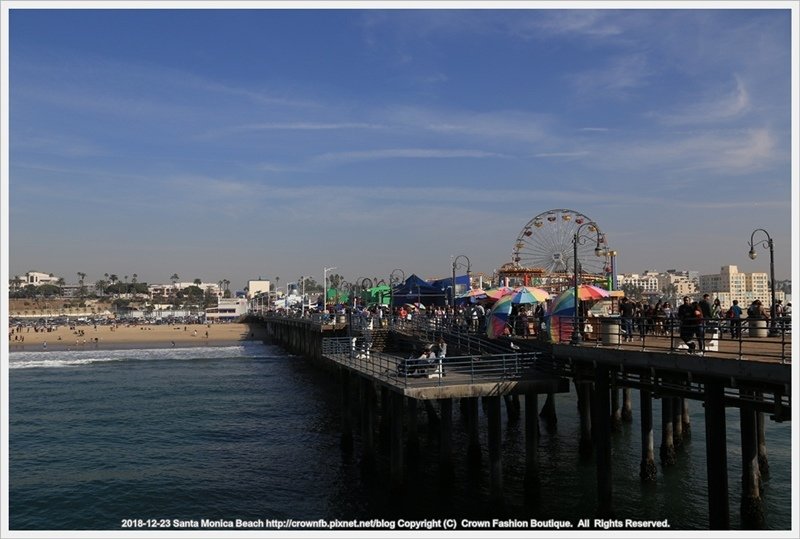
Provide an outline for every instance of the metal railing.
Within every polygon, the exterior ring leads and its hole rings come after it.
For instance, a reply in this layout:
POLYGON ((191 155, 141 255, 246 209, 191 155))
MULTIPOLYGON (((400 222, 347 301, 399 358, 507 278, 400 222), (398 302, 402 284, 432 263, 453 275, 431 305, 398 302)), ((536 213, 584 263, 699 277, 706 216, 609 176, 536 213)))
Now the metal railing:
MULTIPOLYGON (((581 333, 580 343, 584 346, 613 347, 620 349, 633 349, 734 358, 740 360, 761 360, 791 363, 791 328, 787 325, 778 325, 776 335, 769 336, 768 321, 763 319, 741 319, 737 322, 730 319, 702 319, 691 325, 682 327, 680 319, 674 318, 651 319, 633 318, 628 322, 619 317, 580 317, 577 325, 581 333)), ((571 344, 575 317, 565 316, 556 321, 550 319, 556 329, 551 334, 552 343, 571 344)))
POLYGON ((369 349, 368 343, 361 337, 338 337, 322 339, 322 355, 336 362, 374 378, 402 387, 419 387, 457 385, 487 382, 500 382, 519 379, 536 364, 539 354, 531 352, 521 353, 481 354, 440 358, 402 358, 369 349))

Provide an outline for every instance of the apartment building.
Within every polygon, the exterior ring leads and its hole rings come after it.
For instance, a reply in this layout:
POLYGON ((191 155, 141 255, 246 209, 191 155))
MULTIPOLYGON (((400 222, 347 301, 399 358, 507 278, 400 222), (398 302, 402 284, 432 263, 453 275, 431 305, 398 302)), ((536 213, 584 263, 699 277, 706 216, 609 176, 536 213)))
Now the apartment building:
MULTIPOLYGON (((708 294, 713 298, 718 298, 723 306, 730 305, 735 298, 741 305, 745 306, 757 299, 761 300, 765 306, 769 306, 771 299, 768 274, 761 272, 745 273, 739 272, 736 265, 723 266, 718 274, 701 275, 699 283, 701 293, 708 294)), ((784 300, 784 293, 776 290, 776 300, 784 300)))

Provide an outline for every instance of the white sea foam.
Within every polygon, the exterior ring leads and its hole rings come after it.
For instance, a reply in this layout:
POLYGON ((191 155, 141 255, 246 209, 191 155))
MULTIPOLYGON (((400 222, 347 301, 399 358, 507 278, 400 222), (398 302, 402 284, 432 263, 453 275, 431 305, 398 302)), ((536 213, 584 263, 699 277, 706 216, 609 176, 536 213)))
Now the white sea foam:
POLYGON ((271 346, 259 343, 250 343, 242 345, 217 347, 199 347, 144 349, 106 350, 37 351, 23 352, 11 352, 9 356, 9 369, 78 367, 91 364, 127 361, 190 360, 215 359, 246 357, 253 359, 268 357, 279 354, 277 350, 271 346))

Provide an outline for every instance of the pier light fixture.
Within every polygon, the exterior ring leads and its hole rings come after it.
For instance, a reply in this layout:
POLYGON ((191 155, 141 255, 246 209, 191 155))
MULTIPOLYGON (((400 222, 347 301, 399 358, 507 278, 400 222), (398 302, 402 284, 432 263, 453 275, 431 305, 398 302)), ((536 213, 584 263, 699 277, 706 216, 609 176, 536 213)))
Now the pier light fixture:
POLYGON ((578 258, 578 245, 586 244, 587 241, 593 240, 597 243, 594 251, 595 255, 599 257, 606 255, 606 249, 600 246, 602 242, 601 235, 598 230, 598 226, 593 220, 580 225, 575 231, 573 238, 573 255, 574 277, 573 283, 574 289, 574 296, 575 312, 573 320, 573 331, 570 343, 574 345, 580 344, 581 340, 580 330, 579 309, 579 280, 580 266, 578 258), (590 233, 594 232, 594 237, 590 234, 582 232, 585 227, 590 233))
POLYGON ((471 279, 470 275, 471 265, 469 258, 465 255, 458 255, 453 259, 452 268, 452 282, 451 305, 455 310, 455 299, 457 290, 456 285, 456 268, 465 268, 468 279, 468 287, 467 285, 468 292, 471 287, 471 279), (459 260, 464 258, 466 264, 462 261, 459 260))
POLYGON ((405 281, 405 275, 402 269, 397 268, 393 270, 390 274, 389 278, 390 296, 390 315, 394 315, 394 300, 393 291, 395 286, 405 281))
POLYGON ((776 298, 775 291, 774 262, 774 245, 773 240, 767 231, 759 228, 753 231, 749 242, 750 250, 748 254, 751 260, 757 259, 757 253, 755 250, 755 245, 761 245, 764 249, 769 249, 770 257, 770 291, 771 297, 770 320, 770 328, 769 332, 770 336, 775 336, 777 332, 775 321, 776 298), (757 232, 763 232, 766 237, 766 239, 760 241, 754 242, 754 237, 757 232))

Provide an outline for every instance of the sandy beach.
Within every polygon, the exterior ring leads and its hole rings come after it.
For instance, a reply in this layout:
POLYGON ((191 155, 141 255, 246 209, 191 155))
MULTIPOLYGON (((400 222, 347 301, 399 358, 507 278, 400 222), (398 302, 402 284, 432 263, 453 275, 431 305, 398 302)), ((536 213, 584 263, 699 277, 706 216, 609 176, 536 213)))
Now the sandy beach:
POLYGON ((106 348, 111 349, 157 347, 175 347, 198 346, 220 346, 248 340, 260 341, 264 339, 263 329, 245 324, 229 323, 230 324, 146 325, 128 326, 124 325, 112 326, 107 325, 89 326, 77 326, 71 330, 67 325, 50 332, 29 330, 24 327, 21 332, 11 332, 9 347, 11 351, 37 350, 63 350, 81 347, 96 349, 106 348), (24 341, 14 339, 24 337, 24 341))

